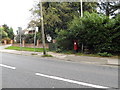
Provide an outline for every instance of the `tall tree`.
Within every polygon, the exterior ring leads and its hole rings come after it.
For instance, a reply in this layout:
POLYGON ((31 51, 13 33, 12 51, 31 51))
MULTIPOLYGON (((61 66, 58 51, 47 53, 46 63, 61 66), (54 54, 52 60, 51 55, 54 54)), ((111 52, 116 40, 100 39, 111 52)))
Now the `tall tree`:
POLYGON ((100 14, 101 13, 105 14, 107 16, 113 16, 117 14, 119 14, 115 12, 120 8, 120 2, 118 1, 114 1, 112 2, 99 2, 98 5, 100 14))
MULTIPOLYGON (((51 2, 47 2, 43 3, 43 12, 44 22, 45 30, 46 34, 49 34, 54 38, 56 34, 55 31, 58 27, 59 29, 62 28, 66 28, 67 24, 66 25, 67 21, 71 20, 70 19, 70 15, 69 11, 70 13, 70 8, 68 3, 63 3, 53 2, 49 3, 51 2)), ((40 11, 39 4, 38 2, 37 7, 39 7, 32 11, 32 12, 37 14, 39 16, 40 11)), ((37 22, 34 20, 32 20, 32 23, 37 24, 40 28, 40 26, 39 22, 37 22)))
POLYGON ((7 33, 9 38, 12 39, 14 39, 14 35, 13 28, 9 28, 5 23, 2 27, 3 27, 5 32, 7 33))
POLYGON ((9 27, 9 30, 8 37, 13 40, 14 38, 14 34, 12 26, 10 29, 9 27))
POLYGON ((8 35, 5 31, 3 27, 0 27, 0 41, 4 38, 8 37, 8 35))
MULTIPOLYGON (((80 13, 77 12, 80 10, 80 3, 78 2, 74 3, 76 2, 70 3, 72 2, 63 2, 65 3, 61 2, 63 3, 59 2, 44 2, 43 5, 43 10, 44 22, 45 30, 46 34, 50 34, 54 39, 56 36, 56 32, 55 32, 56 30, 59 31, 62 29, 66 30, 68 28, 67 25, 72 19, 73 19, 74 15, 79 16, 80 13)), ((95 10, 96 6, 96 3, 83 3, 83 7, 84 11, 94 12, 96 9, 95 10)), ((38 17, 40 14, 39 15, 40 11, 39 3, 32 9, 31 10, 33 14, 33 16, 37 15, 38 17)), ((36 20, 37 19, 31 20, 30 24, 33 25, 35 24, 40 27, 39 20, 40 22, 40 18, 39 18, 36 20)))

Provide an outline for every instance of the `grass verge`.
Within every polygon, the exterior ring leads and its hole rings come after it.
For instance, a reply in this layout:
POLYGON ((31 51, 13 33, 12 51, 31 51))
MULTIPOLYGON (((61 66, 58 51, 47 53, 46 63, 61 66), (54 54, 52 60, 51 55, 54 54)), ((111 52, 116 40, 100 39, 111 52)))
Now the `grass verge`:
MULTIPOLYGON (((16 50, 20 51, 20 47, 12 46, 6 48, 4 49, 16 50)), ((34 48, 22 47, 22 51, 29 51, 34 52, 34 48)), ((43 48, 35 48, 35 51, 38 52, 43 52, 43 48)), ((47 47, 46 50, 47 51, 48 51, 47 47)))
POLYGON ((88 54, 77 52, 79 53, 75 53, 72 51, 64 51, 60 52, 63 54, 67 54, 68 55, 73 54, 77 56, 86 56, 97 57, 101 57, 114 58, 118 58, 118 55, 106 56, 102 56, 98 54, 88 54))
POLYGON ((51 55, 45 54, 47 55, 42 55, 42 57, 54 57, 51 55))

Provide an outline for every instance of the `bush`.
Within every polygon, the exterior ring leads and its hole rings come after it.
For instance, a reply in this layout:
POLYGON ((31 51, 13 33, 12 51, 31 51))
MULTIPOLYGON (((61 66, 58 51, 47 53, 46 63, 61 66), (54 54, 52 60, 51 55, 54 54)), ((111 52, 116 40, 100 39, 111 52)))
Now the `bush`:
POLYGON ((62 49, 58 48, 56 50, 57 54, 58 53, 62 52, 62 49))
POLYGON ((105 57, 111 57, 112 55, 112 54, 105 52, 101 53, 98 53, 98 55, 105 57))
MULTIPOLYGON (((16 38, 16 43, 20 43, 20 35, 17 35, 16 38)), ((23 33, 21 36, 22 41, 25 37, 25 35, 23 33)))
MULTIPOLYGON (((33 34, 31 33, 29 34, 22 34, 21 37, 22 40, 25 40, 25 43, 30 43, 28 44, 33 43, 34 43, 34 34, 35 36, 34 32, 33 34)), ((36 34, 36 39, 36 40, 40 40, 41 42, 41 35, 38 31, 36 34)), ((16 40, 17 43, 21 42, 20 41, 20 35, 17 35, 16 40)), ((36 43, 37 43, 37 42, 36 41, 36 43)))
POLYGON ((73 42, 71 41, 73 41, 70 37, 68 31, 64 30, 60 30, 60 32, 59 32, 57 37, 56 40, 56 44, 57 48, 59 48, 58 51, 57 49, 58 53, 60 51, 62 50, 63 52, 63 50, 71 50, 73 47, 73 42), (62 49, 61 50, 59 50, 59 49, 62 49))
POLYGON ((25 42, 28 43, 34 43, 34 34, 26 34, 25 37, 25 42))
POLYGON ((72 21, 68 23, 68 29, 64 30, 60 30, 60 32, 58 32, 58 35, 56 39, 57 41, 57 43, 60 49, 62 48, 62 50, 73 50, 73 42, 75 39, 78 43, 78 48, 80 52, 81 50, 82 45, 85 46, 87 46, 87 48, 90 52, 90 53, 107 52, 108 52, 107 54, 105 53, 102 54, 106 54, 106 56, 110 56, 109 55, 108 53, 113 53, 111 54, 120 53, 120 44, 119 46, 120 40, 120 21, 120 15, 119 15, 114 19, 110 19, 106 16, 102 15, 98 15, 97 13, 91 13, 85 12, 84 15, 84 17, 80 18, 75 16, 73 20, 72 21))
POLYGON ((7 38, 2 39, 2 43, 4 43, 4 40, 6 40, 8 45, 9 44, 10 44, 11 39, 7 37, 7 38))

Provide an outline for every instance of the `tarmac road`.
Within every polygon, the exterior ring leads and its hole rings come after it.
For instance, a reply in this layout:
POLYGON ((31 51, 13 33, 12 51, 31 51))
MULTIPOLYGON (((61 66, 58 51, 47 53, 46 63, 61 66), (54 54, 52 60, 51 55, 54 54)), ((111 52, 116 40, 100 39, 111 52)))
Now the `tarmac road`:
POLYGON ((2 67, 2 88, 109 88, 118 88, 118 68, 116 67, 103 66, 90 64, 86 64, 74 62, 64 61, 59 60, 55 60, 55 58, 46 58, 30 56, 19 55, 4 53, 3 52, 1 56, 0 54, 0 58, 2 58, 2 63, 0 63, 0 67, 2 67))

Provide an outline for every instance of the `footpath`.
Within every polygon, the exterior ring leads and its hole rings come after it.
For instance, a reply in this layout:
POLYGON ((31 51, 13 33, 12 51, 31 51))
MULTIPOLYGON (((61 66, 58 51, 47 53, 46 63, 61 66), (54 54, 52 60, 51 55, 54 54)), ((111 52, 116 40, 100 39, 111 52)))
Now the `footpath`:
MULTIPOLYGON (((73 54, 67 55, 69 54, 64 54, 51 52, 47 52, 47 54, 54 56, 50 58, 56 58, 60 60, 72 61, 75 62, 86 63, 93 64, 106 65, 110 65, 119 66, 120 64, 120 58, 116 58, 104 57, 98 57, 84 56, 78 56, 73 54)), ((19 51, 13 50, 3 49, 9 46, 11 45, 6 45, 4 46, 0 46, 0 52, 10 53, 14 54, 27 55, 41 56, 44 54, 41 52, 35 52, 23 51, 19 51)))

